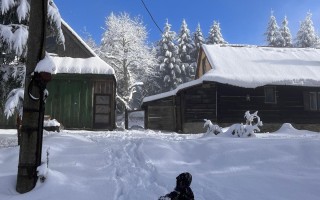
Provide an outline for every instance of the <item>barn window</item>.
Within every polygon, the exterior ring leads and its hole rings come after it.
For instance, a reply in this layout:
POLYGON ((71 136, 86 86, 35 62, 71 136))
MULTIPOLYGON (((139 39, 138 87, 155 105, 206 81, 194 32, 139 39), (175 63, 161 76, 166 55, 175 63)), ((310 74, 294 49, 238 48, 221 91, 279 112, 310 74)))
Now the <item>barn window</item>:
POLYGON ((314 111, 318 110, 317 106, 318 108, 317 101, 317 93, 315 92, 311 92, 309 93, 310 97, 310 110, 314 111))
POLYGON ((276 87, 272 86, 266 86, 265 88, 264 86, 265 98, 265 103, 271 103, 276 104, 276 87))
POLYGON ((320 111, 320 92, 304 92, 304 104, 305 110, 316 111, 320 111))

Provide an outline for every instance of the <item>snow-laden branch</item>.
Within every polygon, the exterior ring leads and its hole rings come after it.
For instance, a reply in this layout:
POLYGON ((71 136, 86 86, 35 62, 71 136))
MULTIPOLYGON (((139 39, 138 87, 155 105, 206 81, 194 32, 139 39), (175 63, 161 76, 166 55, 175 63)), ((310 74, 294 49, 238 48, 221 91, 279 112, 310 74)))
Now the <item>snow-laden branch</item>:
POLYGON ((64 45, 65 41, 65 40, 61 27, 61 20, 62 20, 58 9, 57 7, 52 0, 50 0, 48 3, 48 19, 51 26, 52 26, 56 33, 57 37, 57 43, 62 44, 64 45))
POLYGON ((3 15, 8 12, 11 8, 15 6, 15 1, 13 0, 2 0, 1 3, 1 14, 3 15))
POLYGON ((4 43, 13 51, 14 51, 17 56, 23 56, 24 52, 25 54, 25 49, 27 44, 28 34, 28 26, 23 25, 19 24, 1 25, 0 23, 0 37, 3 42, 4 43))
POLYGON ((22 117, 23 111, 23 106, 24 92, 24 88, 18 88, 20 89, 15 89, 10 92, 7 98, 7 100, 5 106, 4 113, 7 118, 8 118, 14 115, 15 111, 17 111, 19 116, 22 117))
POLYGON ((30 5, 28 1, 26 0, 20 0, 20 3, 17 8, 17 14, 19 22, 23 21, 21 20, 26 20, 28 16, 28 14, 30 10, 30 5))

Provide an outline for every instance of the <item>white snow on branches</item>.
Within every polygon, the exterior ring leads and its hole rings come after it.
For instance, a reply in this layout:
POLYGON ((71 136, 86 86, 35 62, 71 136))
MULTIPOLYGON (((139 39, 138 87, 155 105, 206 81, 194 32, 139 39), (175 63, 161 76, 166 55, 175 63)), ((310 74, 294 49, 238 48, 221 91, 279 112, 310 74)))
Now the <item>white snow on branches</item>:
POLYGON ((49 1, 48 10, 48 18, 51 24, 54 24, 54 27, 56 27, 57 33, 57 42, 64 44, 65 42, 65 40, 61 27, 62 20, 58 9, 56 5, 55 5, 53 1, 49 1))
POLYGON ((6 116, 8 118, 14 115, 15 111, 17 111, 20 117, 22 117, 23 107, 24 92, 24 88, 19 88, 11 91, 8 96, 5 106, 4 113, 6 116))
POLYGON ((17 9, 17 13, 19 22, 21 22, 23 20, 27 19, 28 14, 30 10, 30 5, 27 0, 20 0, 20 3, 17 9))
POLYGON ((1 3, 1 13, 2 15, 7 12, 10 8, 12 8, 15 4, 14 0, 2 0, 1 3))
POLYGON ((16 56, 20 56, 26 51, 24 51, 26 47, 28 36, 28 27, 24 25, 12 24, 10 25, 0 25, 0 37, 9 47, 12 50, 18 55, 16 56))

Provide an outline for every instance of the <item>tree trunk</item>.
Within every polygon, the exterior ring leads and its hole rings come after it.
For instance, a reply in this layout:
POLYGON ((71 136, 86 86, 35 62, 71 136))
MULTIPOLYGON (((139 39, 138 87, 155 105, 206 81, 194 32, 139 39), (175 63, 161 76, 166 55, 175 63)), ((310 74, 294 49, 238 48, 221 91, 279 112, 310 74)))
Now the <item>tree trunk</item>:
MULTIPOLYGON (((30 98, 28 90, 31 80, 31 75, 39 61, 44 58, 45 52, 46 27, 47 17, 47 12, 48 0, 31 0, 30 7, 29 37, 27 47, 26 75, 25 82, 24 103, 23 108, 22 131, 22 139, 20 147, 19 160, 18 172, 16 190, 20 193, 28 192, 34 188, 38 178, 37 175, 37 168, 41 163, 42 140, 44 109, 41 109, 40 101, 35 101, 30 98)), ((33 93, 36 94, 40 94, 40 89, 34 86, 33 93)))
MULTIPOLYGON (((127 61, 125 58, 122 62, 123 71, 124 75, 123 80, 124 78, 124 83, 123 88, 124 86, 124 91, 123 95, 125 96, 123 96, 125 100, 128 101, 128 98, 125 97, 129 96, 129 74, 127 65, 127 61)), ((129 102, 125 102, 127 103, 129 102)))

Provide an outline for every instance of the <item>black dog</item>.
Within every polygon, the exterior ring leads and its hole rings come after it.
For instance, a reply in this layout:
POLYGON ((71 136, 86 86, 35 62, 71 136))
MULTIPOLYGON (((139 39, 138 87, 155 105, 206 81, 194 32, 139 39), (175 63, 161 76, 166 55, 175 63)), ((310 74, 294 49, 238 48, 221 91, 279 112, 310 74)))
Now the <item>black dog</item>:
POLYGON ((173 200, 194 200, 194 195, 190 187, 192 181, 192 177, 190 173, 186 172, 185 172, 176 177, 176 186, 173 192, 170 193, 164 196, 162 196, 158 199, 161 200, 168 200, 166 199, 173 200))

